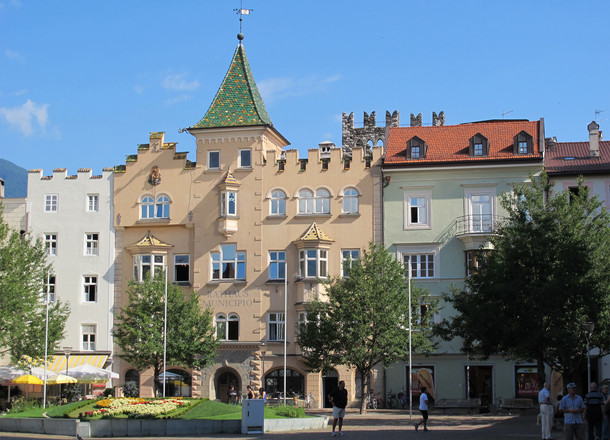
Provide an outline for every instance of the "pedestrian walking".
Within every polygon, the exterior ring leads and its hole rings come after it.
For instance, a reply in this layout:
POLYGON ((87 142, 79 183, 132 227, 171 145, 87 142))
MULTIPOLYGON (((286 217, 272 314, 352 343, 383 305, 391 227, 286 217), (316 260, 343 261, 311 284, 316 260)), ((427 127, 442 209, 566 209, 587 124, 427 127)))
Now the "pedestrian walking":
POLYGON ((428 414, 429 404, 428 405, 429 399, 427 393, 426 394, 427 388, 425 387, 421 387, 420 402, 419 409, 422 415, 422 419, 418 422, 414 423, 415 430, 418 431, 419 425, 423 424, 425 432, 429 431, 427 427, 428 414))
POLYGON ((252 385, 247 385, 247 399, 253 399, 255 398, 255 394, 251 386, 252 385))
POLYGON ((574 437, 578 440, 585 440, 585 430, 582 415, 585 409, 582 397, 576 394, 576 385, 572 382, 567 385, 568 394, 562 398, 559 409, 564 415, 564 440, 573 440, 574 437))
POLYGON ((345 409, 347 405, 348 401, 347 396, 347 391, 345 388, 345 381, 340 381, 337 388, 331 392, 328 396, 329 400, 333 406, 333 413, 332 436, 336 436, 338 434, 335 430, 338 423, 338 432, 340 436, 343 436, 344 434, 342 430, 343 422, 345 415, 345 409))
POLYGON ((588 430, 588 440, 597 440, 601 439, 602 433, 603 411, 604 399, 602 393, 597 391, 597 383, 592 382, 589 387, 590 391, 585 396, 584 400, 585 408, 584 417, 587 422, 588 430))
POLYGON ((551 432, 553 420, 554 413, 554 409, 551 401, 550 388, 550 382, 545 382, 542 388, 538 394, 538 400, 540 407, 541 418, 542 440, 547 440, 551 439, 551 432))

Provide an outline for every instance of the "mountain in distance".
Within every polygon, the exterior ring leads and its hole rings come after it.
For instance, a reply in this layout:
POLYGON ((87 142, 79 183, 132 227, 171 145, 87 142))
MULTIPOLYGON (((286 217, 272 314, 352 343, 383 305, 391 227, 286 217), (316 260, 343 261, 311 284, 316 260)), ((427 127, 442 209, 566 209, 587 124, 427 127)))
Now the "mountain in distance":
POLYGON ((4 180, 5 186, 5 191, 4 198, 25 198, 27 195, 27 188, 28 170, 25 169, 7 160, 0 158, 0 178, 4 180))

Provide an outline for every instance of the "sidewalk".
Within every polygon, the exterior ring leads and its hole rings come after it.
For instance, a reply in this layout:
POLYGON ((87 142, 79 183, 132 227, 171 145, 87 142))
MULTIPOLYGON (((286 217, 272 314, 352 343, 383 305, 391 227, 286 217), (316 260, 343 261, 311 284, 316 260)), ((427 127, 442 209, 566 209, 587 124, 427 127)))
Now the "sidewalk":
MULTIPOLYGON (((510 440, 541 439, 540 426, 535 425, 537 412, 533 410, 521 415, 504 416, 478 415, 447 415, 437 414, 433 411, 429 417, 429 432, 415 431, 409 416, 408 412, 396 410, 369 410, 367 414, 361 416, 356 410, 350 409, 346 415, 344 429, 346 440, 366 440, 370 439, 387 440, 426 439, 430 440, 451 439, 510 440)), ((331 426, 326 429, 311 431, 269 433, 262 435, 216 435, 204 437, 187 437, 200 440, 222 439, 226 440, 263 439, 278 440, 282 439, 293 440, 310 440, 331 437, 331 426)), ((0 433, 0 440, 46 439, 65 440, 74 440, 74 437, 9 433, 0 433)), ((312 414, 331 415, 330 409, 309 412, 312 414)), ((562 433, 554 431, 553 438, 558 439, 562 438, 562 433)), ((419 420, 419 411, 413 411, 413 420, 419 420)), ((185 440, 176 438, 164 437, 163 440, 185 440)), ((119 439, 122 440, 139 440, 133 437, 119 439)))

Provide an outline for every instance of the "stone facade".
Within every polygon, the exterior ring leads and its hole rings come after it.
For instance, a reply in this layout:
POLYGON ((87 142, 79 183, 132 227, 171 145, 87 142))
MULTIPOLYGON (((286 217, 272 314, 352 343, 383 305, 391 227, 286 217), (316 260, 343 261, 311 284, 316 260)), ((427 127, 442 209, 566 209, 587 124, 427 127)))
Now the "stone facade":
POLYGON ((385 127, 376 127, 376 116, 374 111, 369 115, 364 111, 364 127, 354 128, 354 117, 353 112, 348 115, 343 112, 342 119, 342 147, 345 155, 350 156, 353 148, 370 148, 373 146, 384 146, 386 142, 387 131, 389 127, 399 127, 399 115, 398 111, 394 111, 391 115, 389 111, 386 111, 386 120, 385 127))

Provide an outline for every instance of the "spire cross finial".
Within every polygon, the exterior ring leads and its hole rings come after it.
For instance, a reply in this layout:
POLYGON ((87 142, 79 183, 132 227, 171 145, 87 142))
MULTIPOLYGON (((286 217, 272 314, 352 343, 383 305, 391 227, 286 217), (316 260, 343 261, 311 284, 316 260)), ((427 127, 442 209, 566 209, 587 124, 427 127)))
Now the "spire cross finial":
POLYGON ((252 9, 244 9, 243 6, 243 0, 240 0, 240 8, 238 9, 234 9, 235 12, 239 15, 240 29, 240 34, 242 34, 242 29, 243 15, 250 15, 250 13, 254 10, 252 9))

